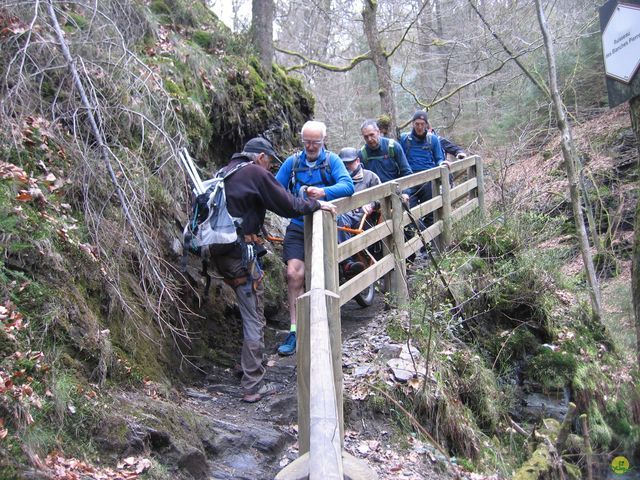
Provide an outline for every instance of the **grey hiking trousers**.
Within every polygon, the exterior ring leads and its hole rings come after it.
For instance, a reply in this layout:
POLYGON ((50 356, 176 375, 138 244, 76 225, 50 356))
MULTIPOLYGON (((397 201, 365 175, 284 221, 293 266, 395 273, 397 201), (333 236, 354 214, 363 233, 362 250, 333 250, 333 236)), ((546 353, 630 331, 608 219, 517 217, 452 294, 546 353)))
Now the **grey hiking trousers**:
POLYGON ((230 286, 234 289, 237 299, 243 326, 243 343, 241 355, 241 363, 243 374, 241 381, 241 386, 244 394, 253 394, 260 388, 266 369, 263 365, 264 348, 264 329, 266 322, 264 315, 264 287, 262 281, 263 272, 256 261, 252 262, 249 272, 243 265, 242 259, 227 255, 211 257, 212 263, 230 286), (242 277, 246 277, 246 281, 242 282, 242 277))

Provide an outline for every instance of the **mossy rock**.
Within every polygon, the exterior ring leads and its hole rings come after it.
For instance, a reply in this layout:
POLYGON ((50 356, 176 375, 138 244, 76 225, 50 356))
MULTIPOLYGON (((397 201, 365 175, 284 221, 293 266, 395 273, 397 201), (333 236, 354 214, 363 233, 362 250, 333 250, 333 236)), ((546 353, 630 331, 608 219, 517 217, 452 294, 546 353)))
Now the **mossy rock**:
POLYGON ((525 374, 529 379, 541 384, 545 390, 560 390, 570 383, 576 373, 577 365, 576 359, 571 353, 556 351, 546 347, 540 347, 536 355, 528 362, 525 374))
POLYGON ((540 480, 549 478, 553 470, 553 460, 550 452, 547 446, 543 444, 538 447, 530 458, 517 470, 512 478, 515 480, 540 480))
POLYGON ((534 334, 527 327, 523 326, 509 331, 503 335, 493 337, 489 345, 490 350, 498 365, 512 364, 523 359, 532 352, 535 352, 540 343, 534 334))
POLYGON ((153 0, 151 4, 150 3, 150 8, 153 13, 160 15, 171 15, 171 10, 167 4, 164 0, 153 0))
POLYGON ((521 244, 514 231, 501 225, 491 225, 473 234, 465 237, 460 243, 460 248, 469 252, 477 252, 482 257, 491 259, 502 258, 514 255, 520 248, 521 244))

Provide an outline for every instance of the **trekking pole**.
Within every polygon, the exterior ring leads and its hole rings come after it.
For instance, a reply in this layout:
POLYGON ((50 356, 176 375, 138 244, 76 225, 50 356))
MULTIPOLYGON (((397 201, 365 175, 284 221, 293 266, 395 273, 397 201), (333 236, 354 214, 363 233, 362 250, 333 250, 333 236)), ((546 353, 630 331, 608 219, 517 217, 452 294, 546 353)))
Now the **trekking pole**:
POLYGON ((181 149, 178 153, 178 158, 180 159, 181 165, 183 169, 188 176, 193 186, 194 190, 197 196, 202 193, 201 187, 196 178, 195 178, 187 160, 181 149))
POLYGON ((401 201, 401 203, 411 222, 416 229, 418 234, 425 249, 428 254, 429 258, 448 294, 448 296, 454 305, 453 310, 455 315, 460 315, 460 316, 464 322, 464 319, 461 306, 455 297, 452 290, 441 269, 433 253, 433 250, 429 244, 425 239, 423 235, 423 230, 421 230, 418 222, 412 213, 409 207, 405 202, 401 201))
POLYGON ((197 194, 201 194, 205 192, 203 184, 199 176, 192 159, 189 154, 186 148, 179 151, 179 156, 185 169, 193 184, 197 194))

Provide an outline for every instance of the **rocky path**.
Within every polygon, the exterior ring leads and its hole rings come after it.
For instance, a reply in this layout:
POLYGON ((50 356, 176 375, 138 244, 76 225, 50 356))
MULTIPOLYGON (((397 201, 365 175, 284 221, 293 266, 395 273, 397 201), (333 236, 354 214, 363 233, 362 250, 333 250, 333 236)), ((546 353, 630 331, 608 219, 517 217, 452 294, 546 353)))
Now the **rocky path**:
MULTIPOLYGON (((208 376, 205 384, 185 390, 187 401, 198 412, 210 418, 215 426, 214 439, 208 447, 209 458, 213 458, 210 479, 269 479, 298 456, 297 442, 296 379, 295 357, 280 357, 275 352, 278 341, 287 333, 268 326, 267 338, 269 355, 266 380, 277 384, 280 392, 255 404, 241 403, 239 377, 230 369, 216 369, 208 376)), ((373 412, 365 400, 370 391, 366 386, 368 376, 386 370, 384 363, 387 357, 398 354, 403 346, 392 344, 384 332, 385 315, 381 297, 370 308, 362 309, 353 301, 343 307, 341 313, 343 329, 343 362, 345 393, 345 449, 354 456, 365 459, 382 479, 400 479, 450 478, 446 461, 436 450, 412 437, 400 439, 405 445, 400 453, 392 419, 373 412)))

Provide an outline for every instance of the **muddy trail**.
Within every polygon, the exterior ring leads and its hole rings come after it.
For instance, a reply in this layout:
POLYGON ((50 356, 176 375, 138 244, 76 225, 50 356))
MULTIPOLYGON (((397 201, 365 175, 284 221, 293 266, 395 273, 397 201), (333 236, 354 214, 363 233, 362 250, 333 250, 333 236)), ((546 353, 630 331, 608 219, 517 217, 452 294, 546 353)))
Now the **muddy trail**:
MULTIPOLYGON (((211 468, 208 476, 215 479, 271 479, 285 466, 298 457, 297 432, 296 356, 281 357, 275 351, 287 332, 279 329, 284 324, 269 322, 265 334, 268 356, 266 380, 277 385, 278 392, 254 404, 242 403, 239 383, 240 373, 228 368, 214 368, 201 385, 194 385, 184 390, 186 401, 194 410, 210 418, 215 429, 212 441, 207 447, 211 468)), ((377 417, 359 401, 358 380, 367 375, 371 364, 390 342, 384 331, 384 306, 382 296, 378 295, 373 305, 363 309, 352 300, 341 308, 343 344, 343 365, 345 392, 345 448, 349 453, 366 460, 381 478, 448 478, 447 474, 433 472, 433 465, 445 460, 432 448, 417 441, 406 457, 398 454, 392 446, 393 425, 391 418, 377 417)))

